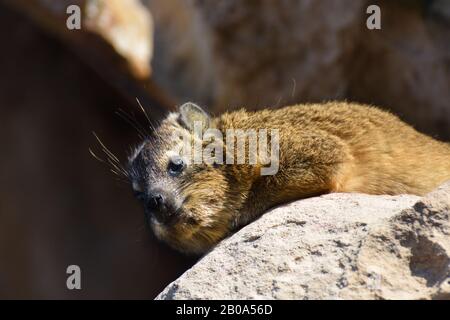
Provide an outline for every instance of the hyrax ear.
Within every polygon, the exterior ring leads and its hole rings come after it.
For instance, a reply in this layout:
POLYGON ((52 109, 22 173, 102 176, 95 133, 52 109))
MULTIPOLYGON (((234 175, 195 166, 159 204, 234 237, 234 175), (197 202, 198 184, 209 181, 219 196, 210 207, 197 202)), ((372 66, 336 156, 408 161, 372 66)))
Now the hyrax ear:
POLYGON ((210 117, 202 108, 195 104, 190 102, 187 102, 179 107, 179 111, 180 115, 179 120, 181 125, 190 130, 194 129, 194 124, 197 122, 201 124, 201 129, 205 129, 209 128, 210 122, 210 117))

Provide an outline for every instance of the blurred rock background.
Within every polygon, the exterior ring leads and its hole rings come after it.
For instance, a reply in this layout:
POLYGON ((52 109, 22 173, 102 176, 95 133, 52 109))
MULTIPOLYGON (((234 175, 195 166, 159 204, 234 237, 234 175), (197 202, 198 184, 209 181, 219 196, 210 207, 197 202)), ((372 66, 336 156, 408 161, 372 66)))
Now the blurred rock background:
POLYGON ((89 155, 88 148, 99 149, 90 131, 96 131, 111 150, 124 161, 130 145, 139 142, 135 130, 114 114, 118 107, 136 115, 138 121, 145 123, 134 98, 139 98, 153 119, 159 119, 166 111, 187 100, 197 101, 214 114, 244 106, 250 109, 281 106, 292 103, 344 99, 378 105, 395 113, 418 129, 442 140, 450 140, 450 2, 445 0, 356 1, 352 0, 231 0, 213 1, 190 0, 0 0, 0 144, 0 298, 152 298, 193 263, 194 259, 184 257, 156 242, 145 227, 141 209, 125 183, 118 182, 108 170, 89 155), (67 291, 65 269, 70 264, 79 264, 82 270, 82 291, 67 291), (381 8, 382 30, 366 29, 366 9, 369 4, 378 4, 381 8), (66 7, 72 4, 81 6, 82 30, 68 30, 66 7))
POLYGON ((450 138, 450 2, 445 0, 387 0, 383 1, 325 0, 314 1, 300 0, 262 1, 238 0, 217 1, 147 0, 155 21, 155 47, 152 77, 178 101, 189 99, 205 104, 217 112, 242 106, 249 108, 276 107, 299 102, 317 102, 336 99, 344 99, 378 105, 394 112, 420 130, 444 139, 450 138), (366 25, 366 9, 372 3, 381 7, 381 30, 367 30, 366 25))

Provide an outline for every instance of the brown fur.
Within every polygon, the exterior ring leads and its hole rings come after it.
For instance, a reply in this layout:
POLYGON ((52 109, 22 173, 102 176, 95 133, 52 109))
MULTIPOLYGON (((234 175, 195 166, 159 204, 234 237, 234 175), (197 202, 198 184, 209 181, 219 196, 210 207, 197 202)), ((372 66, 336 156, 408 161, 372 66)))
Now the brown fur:
POLYGON ((151 225, 156 235, 178 250, 190 253, 201 253, 207 250, 237 228, 255 219, 271 207, 294 200, 332 192, 358 192, 372 194, 425 194, 450 178, 450 145, 433 139, 418 132, 391 114, 373 107, 341 102, 333 102, 324 104, 297 105, 280 109, 251 112, 243 110, 224 114, 211 120, 209 124, 225 133, 225 129, 278 129, 280 133, 280 165, 278 173, 272 176, 259 176, 258 166, 244 165, 190 165, 179 178, 166 178, 167 157, 165 153, 179 143, 170 136, 175 130, 190 135, 190 130, 179 123, 179 114, 172 114, 155 130, 156 137, 144 143, 142 149, 131 160, 132 181, 139 181, 142 189, 158 180, 167 188, 177 193, 177 200, 182 210, 176 224, 171 226, 151 225), (142 169, 149 174, 144 179, 142 169), (141 162, 141 170, 135 163, 141 162))

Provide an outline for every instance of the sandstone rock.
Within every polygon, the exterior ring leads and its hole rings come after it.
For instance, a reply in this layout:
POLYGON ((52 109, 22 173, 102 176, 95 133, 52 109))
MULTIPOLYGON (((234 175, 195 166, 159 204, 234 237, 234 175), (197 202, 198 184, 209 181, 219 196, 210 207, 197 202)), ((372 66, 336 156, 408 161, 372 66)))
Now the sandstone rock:
POLYGON ((374 299, 450 299, 450 182, 413 204, 412 208, 407 209, 372 230, 364 240, 352 266, 356 270, 348 272, 348 284, 341 294, 342 298, 374 299))
POLYGON ((450 299, 450 182, 442 187, 423 198, 411 195, 387 196, 374 196, 359 194, 331 194, 299 201, 274 209, 222 242, 194 266, 166 288, 156 299, 405 299, 450 299))

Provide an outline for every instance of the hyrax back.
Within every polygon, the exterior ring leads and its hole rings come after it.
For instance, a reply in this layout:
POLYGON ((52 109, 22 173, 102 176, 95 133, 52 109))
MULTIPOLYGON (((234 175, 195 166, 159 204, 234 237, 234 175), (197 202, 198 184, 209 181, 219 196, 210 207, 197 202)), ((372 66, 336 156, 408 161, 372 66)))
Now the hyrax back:
MULTIPOLYGON (((266 110, 251 112, 243 110, 227 113, 212 119, 198 105, 184 104, 178 112, 168 116, 156 130, 154 137, 145 141, 130 160, 130 174, 134 187, 143 197, 152 228, 157 236, 181 251, 192 253, 204 252, 235 229, 251 221, 273 206, 294 200, 330 192, 359 192, 373 194, 425 194, 450 178, 450 146, 419 133, 393 115, 373 107, 354 104, 333 102, 324 104, 297 105, 275 110, 266 110), (192 130, 194 121, 202 121, 204 131, 209 128, 219 129, 225 139, 228 129, 277 129, 279 133, 279 171, 273 175, 260 175, 261 164, 195 164, 182 153, 176 161, 176 168, 182 168, 176 175, 172 175, 174 166, 173 150, 179 150, 179 139, 173 137, 173 133, 189 136, 192 141, 198 139, 192 130), (166 201, 155 201, 155 194, 166 201)), ((223 144, 223 154, 236 152, 223 144)))

